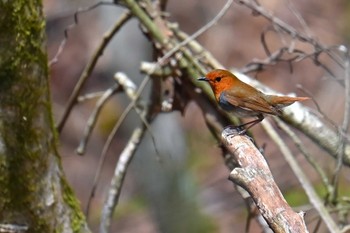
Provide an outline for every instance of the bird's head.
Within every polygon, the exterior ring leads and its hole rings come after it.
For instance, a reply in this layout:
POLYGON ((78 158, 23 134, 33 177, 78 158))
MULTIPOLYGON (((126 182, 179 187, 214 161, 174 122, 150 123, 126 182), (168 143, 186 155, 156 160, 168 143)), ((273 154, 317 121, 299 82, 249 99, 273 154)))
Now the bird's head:
POLYGON ((207 81, 210 85, 213 91, 216 98, 218 99, 222 91, 228 90, 229 89, 233 87, 238 80, 232 73, 226 70, 219 69, 215 69, 206 74, 206 76, 204 77, 199 78, 198 80, 203 81, 207 81))

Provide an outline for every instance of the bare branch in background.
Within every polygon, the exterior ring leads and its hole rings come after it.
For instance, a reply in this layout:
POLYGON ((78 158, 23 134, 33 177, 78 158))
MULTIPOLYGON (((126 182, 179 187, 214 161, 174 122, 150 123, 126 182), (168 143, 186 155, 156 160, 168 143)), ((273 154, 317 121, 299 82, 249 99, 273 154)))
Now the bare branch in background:
MULTIPOLYGON (((243 5, 254 11, 253 12, 257 15, 261 16, 270 21, 272 25, 269 30, 275 31, 279 34, 286 34, 290 36, 292 40, 296 39, 303 43, 307 43, 313 46, 313 53, 306 53, 300 50, 295 50, 293 44, 295 43, 290 43, 289 46, 283 47, 278 50, 272 54, 269 52, 267 44, 265 38, 264 40, 266 31, 262 33, 261 41, 266 53, 269 57, 262 61, 256 61, 247 65, 247 66, 241 69, 241 72, 245 73, 253 71, 258 71, 262 69, 265 65, 272 65, 279 61, 282 56, 282 51, 285 51, 291 54, 295 54, 295 57, 287 60, 289 62, 298 62, 305 59, 305 58, 309 58, 313 60, 315 65, 322 67, 325 71, 335 78, 334 72, 319 60, 319 56, 323 53, 327 55, 331 59, 342 68, 344 68, 344 63, 342 59, 334 52, 334 46, 329 47, 325 46, 319 42, 308 33, 306 35, 296 30, 296 29, 289 25, 279 18, 275 17, 272 13, 268 11, 256 1, 252 0, 236 0, 239 4, 243 5)), ((301 17, 300 18, 293 8, 292 12, 297 15, 298 20, 303 24, 305 24, 301 17)), ((335 79, 337 81, 344 86, 344 81, 335 79)), ((306 25, 303 25, 305 29, 306 25)))
MULTIPOLYGON (((116 80, 131 100, 131 101, 127 107, 121 115, 111 131, 105 143, 100 156, 98 165, 95 174, 92 187, 88 201, 86 209, 86 215, 89 216, 90 205, 93 197, 94 197, 97 186, 105 160, 113 139, 118 130, 131 110, 134 108, 142 119, 145 119, 143 112, 148 107, 144 106, 141 108, 137 106, 138 104, 139 97, 146 85, 149 81, 149 78, 145 78, 137 90, 136 91, 136 86, 125 74, 121 73, 116 73, 116 80)), ((148 122, 146 120, 142 120, 144 126, 145 125, 146 129, 150 127, 148 122)))
POLYGON ((110 88, 105 91, 105 92, 98 101, 97 100, 96 106, 93 111, 86 124, 86 125, 83 137, 77 149, 77 153, 82 156, 85 152, 89 137, 90 137, 93 129, 94 128, 97 121, 99 115, 102 109, 102 108, 109 99, 117 92, 122 90, 120 85, 116 84, 110 88))
POLYGON ((345 67, 344 71, 345 101, 344 107, 343 120, 341 126, 337 129, 341 132, 338 138, 339 142, 336 167, 334 170, 332 179, 333 191, 329 196, 329 202, 334 203, 338 202, 340 175, 343 165, 343 159, 346 155, 346 149, 347 143, 346 138, 341 135, 348 133, 348 127, 349 129, 350 119, 350 78, 349 71, 350 73, 349 60, 349 52, 346 48, 345 55, 345 67))
POLYGON ((308 197, 310 202, 318 212, 321 217, 328 228, 329 232, 335 233, 339 232, 339 229, 332 218, 320 199, 307 176, 300 167, 300 166, 295 159, 292 153, 287 146, 283 141, 276 131, 268 121, 261 122, 265 130, 273 140, 278 146, 282 154, 289 165, 296 175, 299 181, 308 197))
MULTIPOLYGON (((94 180, 87 208, 87 214, 98 183, 103 164, 113 139, 130 111, 134 109, 140 118, 139 127, 134 127, 132 135, 119 158, 102 213, 100 232, 108 232, 113 212, 116 207, 128 166, 146 130, 150 132, 157 151, 150 124, 160 111, 183 111, 191 100, 195 101, 202 111, 207 127, 219 143, 225 142, 226 147, 222 147, 225 162, 227 167, 232 170, 230 179, 248 191, 252 199, 248 198, 246 193, 240 192, 245 200, 253 200, 272 229, 278 232, 288 229, 292 231, 307 232, 302 215, 294 212, 286 202, 274 181, 266 162, 254 144, 245 137, 222 137, 222 129, 229 124, 239 124, 237 118, 219 108, 212 97, 212 93, 207 87, 197 82, 197 78, 211 69, 223 67, 214 56, 199 44, 195 39, 219 22, 234 1, 228 0, 218 14, 196 32, 189 35, 181 31, 177 23, 170 23, 164 16, 163 11, 167 1, 147 1, 124 0, 117 2, 128 9, 105 36, 82 73, 69 99, 67 106, 57 127, 60 132, 75 104, 79 101, 96 97, 91 95, 78 98, 84 84, 90 75, 103 51, 122 26, 132 17, 137 18, 144 33, 153 45, 155 58, 152 62, 141 62, 141 71, 147 73, 138 89, 127 76, 121 73, 115 74, 117 84, 106 90, 100 97, 93 112, 90 117, 78 151, 83 152, 101 109, 109 98, 118 91, 123 91, 131 100, 109 134, 103 148, 94 180), (157 92, 157 98, 151 96, 147 99, 140 99, 140 95, 148 83, 152 83, 153 92, 157 92), (170 85, 171 95, 165 102, 161 88, 166 85, 170 85), (272 193, 265 192, 267 187, 272 193)), ((339 179, 343 165, 350 167, 350 144, 347 136, 350 119, 350 88, 348 50, 344 59, 338 53, 342 47, 338 45, 326 46, 314 38, 310 29, 301 15, 290 1, 286 0, 288 8, 297 19, 303 29, 302 33, 267 10, 256 0, 235 0, 241 5, 253 11, 255 16, 260 16, 269 21, 271 25, 261 32, 260 42, 266 54, 266 58, 260 60, 254 59, 235 74, 243 81, 268 93, 277 93, 258 82, 243 74, 254 71, 259 72, 268 66, 272 67, 281 62, 288 64, 291 71, 296 63, 309 59, 317 66, 321 68, 343 87, 346 98, 342 125, 338 128, 322 111, 318 114, 298 103, 286 108, 281 119, 298 130, 313 141, 315 145, 324 150, 337 161, 332 183, 325 171, 310 154, 296 134, 278 118, 277 123, 289 136, 306 159, 313 167, 326 187, 328 196, 324 202, 318 195, 307 176, 293 157, 291 151, 267 120, 261 124, 270 137, 278 146, 319 216, 330 232, 340 232, 337 219, 330 216, 331 209, 327 209, 329 201, 336 203, 339 199, 337 192, 339 179), (332 66, 320 60, 320 56, 325 54, 340 69, 344 70, 344 77, 337 78, 332 66), (266 33, 273 33, 279 36, 282 45, 273 51, 266 33), (308 52, 297 47, 299 42, 311 45, 312 51, 308 52), (328 126, 330 121, 332 127, 328 126)), ((250 213, 255 207, 251 201, 247 201, 250 213)), ((335 210, 337 217, 341 215, 341 210, 335 210)), ((61 46, 54 60, 58 57, 62 50, 61 46)), ((252 215, 259 221, 259 216, 252 215)), ((264 230, 264 222, 260 226, 264 230)), ((78 13, 75 17, 76 25, 78 13)))
MULTIPOLYGON (((119 19, 115 24, 112 29, 105 34, 100 44, 89 61, 81 75, 69 99, 66 107, 60 120, 57 125, 58 132, 62 132, 61 131, 72 109, 77 101, 77 98, 83 86, 95 67, 99 58, 103 53, 103 52, 111 40, 125 23, 131 18, 131 14, 127 10, 119 19)), ((98 3, 92 7, 99 7, 98 3)), ((77 19, 77 14, 75 16, 77 19)))
POLYGON ((78 25, 79 21, 78 22, 78 17, 80 14, 88 12, 94 9, 103 5, 106 5, 115 6, 115 4, 111 2, 103 1, 101 1, 93 5, 83 9, 79 9, 75 12, 73 16, 74 22, 70 25, 65 28, 64 33, 64 38, 61 42, 57 51, 53 58, 49 61, 49 66, 51 66, 58 62, 61 54, 64 50, 66 44, 68 40, 68 32, 78 25))
POLYGON ((306 159, 315 170, 321 178, 322 181, 324 185, 328 192, 331 192, 332 188, 330 187, 330 183, 325 171, 323 170, 312 156, 307 150, 305 146, 299 137, 292 131, 290 127, 289 127, 283 122, 278 118, 274 118, 274 119, 279 127, 291 138, 297 147, 304 156, 306 159))
POLYGON ((122 186, 126 173, 127 169, 144 134, 146 130, 145 124, 141 127, 135 129, 128 143, 121 154, 118 160, 115 170, 114 175, 111 181, 111 185, 109 189, 108 196, 105 202, 102 213, 101 217, 100 228, 100 233, 108 233, 112 217, 119 198, 122 186))

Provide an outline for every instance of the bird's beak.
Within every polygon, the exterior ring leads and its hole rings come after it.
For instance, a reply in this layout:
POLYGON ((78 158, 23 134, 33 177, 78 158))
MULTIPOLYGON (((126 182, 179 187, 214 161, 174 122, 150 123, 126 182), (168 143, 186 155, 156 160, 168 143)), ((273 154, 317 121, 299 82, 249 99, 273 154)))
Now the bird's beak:
POLYGON ((201 77, 196 80, 200 81, 207 81, 209 80, 205 77, 201 77))

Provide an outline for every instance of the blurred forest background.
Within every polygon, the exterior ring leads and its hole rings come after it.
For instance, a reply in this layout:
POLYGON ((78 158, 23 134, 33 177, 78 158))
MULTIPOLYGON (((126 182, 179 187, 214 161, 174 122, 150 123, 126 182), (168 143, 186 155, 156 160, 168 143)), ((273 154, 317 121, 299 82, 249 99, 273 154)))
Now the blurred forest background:
MULTIPOLYGON (((160 114, 152 124, 152 133, 162 161, 157 161, 155 147, 148 132, 132 162, 123 185, 121 197, 113 219, 111 232, 244 232, 247 215, 244 202, 227 179, 229 172, 224 164, 218 144, 205 126, 201 112, 195 104, 190 103, 183 115, 179 112, 160 114)), ((116 95, 106 105, 89 142, 85 156, 77 156, 76 151, 82 137, 88 118, 96 103, 95 99, 76 105, 66 123, 60 136, 60 151, 65 172, 81 203, 82 209, 86 209, 101 151, 111 129, 120 116, 129 101, 124 95, 116 95)), ((50 69, 54 112, 56 120, 60 118, 72 91, 83 70, 106 31, 110 29, 123 11, 122 7, 107 5, 102 5, 92 10, 79 14, 79 23, 68 32, 68 41, 57 61, 50 69)), ((254 16, 251 10, 235 2, 218 24, 199 37, 198 41, 220 61, 226 68, 241 68, 256 59, 262 59, 266 57, 260 38, 261 32, 270 23, 262 17, 254 16)), ((345 0, 327 1, 307 0, 265 0, 259 2, 277 17, 296 28, 311 35, 325 45, 347 44, 350 37, 350 2, 345 0), (296 16, 295 12, 299 13, 307 24, 309 31, 305 30, 296 16)), ((250 74, 261 82, 282 93, 294 92, 300 96, 306 95, 296 87, 298 83, 310 91, 326 115, 336 123, 341 123, 344 106, 344 90, 321 68, 317 66, 309 59, 293 65, 292 73, 289 65, 284 63, 268 66, 264 71, 250 74)), ((114 84, 113 75, 118 71, 124 72, 138 85, 144 77, 139 70, 141 61, 152 61, 152 45, 141 32, 137 20, 132 19, 121 30, 108 46, 84 88, 85 93, 102 91, 114 84)), ((97 232, 101 210, 117 160, 139 118, 137 114, 131 112, 118 132, 108 153, 91 207, 88 221, 93 231, 97 232)), ((291 206, 307 206, 308 200, 274 143, 269 141, 259 125, 253 131, 257 144, 265 147, 265 154, 277 183, 291 206)), ((226 1, 194 0, 169 0, 166 10, 170 15, 170 21, 177 22, 182 30, 190 35, 214 17, 226 1)), ((79 8, 87 8, 98 1, 63 0, 59 1, 45 0, 44 7, 47 20, 47 27, 49 59, 54 57, 64 36, 64 31, 73 21, 74 12, 79 8)), ((303 138, 305 144, 325 170, 329 172, 334 168, 334 160, 327 156, 307 139, 303 138)), ((291 149, 308 174, 321 196, 324 191, 319 179, 297 150, 291 149)), ((349 169, 345 168, 341 192, 350 194, 350 176, 349 169)), ((278 47, 281 42, 277 35, 270 35, 268 39, 270 47, 278 47)), ((260 229, 253 221, 250 232, 260 229)), ((306 216, 306 222, 312 221, 312 214, 306 216)), ((305 105, 315 108, 311 101, 305 105)), ((334 70, 338 66, 330 65, 334 70)), ((341 71, 336 71, 338 75, 342 75, 341 71)), ((147 90, 142 94, 148 96, 147 90)), ((305 50, 309 49, 305 43, 305 50)))

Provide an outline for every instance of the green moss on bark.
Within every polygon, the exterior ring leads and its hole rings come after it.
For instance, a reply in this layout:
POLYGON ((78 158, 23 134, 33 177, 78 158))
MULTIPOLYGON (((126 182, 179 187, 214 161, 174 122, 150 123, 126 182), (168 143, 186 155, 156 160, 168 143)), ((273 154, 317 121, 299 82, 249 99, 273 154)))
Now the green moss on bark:
POLYGON ((1 2, 0 11, 0 30, 3 35, 0 40, 0 44, 5 45, 1 47, 0 56, 0 104, 2 112, 0 132, 2 136, 0 183, 1 188, 0 199, 2 210, 0 214, 0 218, 10 222, 28 225, 31 232, 50 232, 50 226, 39 213, 46 207, 37 199, 42 190, 41 182, 47 171, 48 140, 45 135, 49 130, 41 125, 48 115, 47 102, 47 88, 45 84, 47 76, 47 58, 42 46, 44 39, 44 22, 41 13, 36 7, 41 6, 41 1, 26 1, 11 1, 1 2), (46 140, 47 145, 41 145, 46 140))
MULTIPOLYGON (((42 12, 42 0, 14 0, 10 1, 0 0, 0 121, 0 222, 24 225, 29 227, 29 232, 52 232, 61 227, 55 228, 55 212, 51 209, 53 206, 46 205, 45 198, 46 193, 53 185, 50 179, 44 179, 49 174, 48 167, 50 162, 61 162, 56 155, 55 136, 51 110, 48 82, 47 56, 44 48, 45 34, 45 24, 42 12)), ((64 204, 70 208, 72 228, 79 233, 85 221, 72 191, 64 181, 58 187, 62 185, 64 204)))
MULTIPOLYGON (((76 198, 73 191, 66 181, 65 179, 62 180, 63 194, 63 198, 65 202, 71 209, 78 210, 80 209, 80 204, 76 198)), ((71 227, 73 230, 73 232, 81 232, 81 231, 84 227, 85 221, 85 217, 82 213, 81 211, 76 211, 72 212, 70 217, 71 221, 71 227)))

